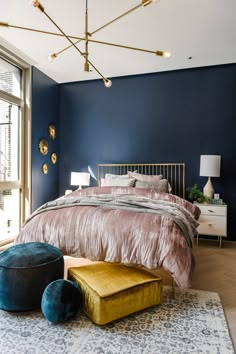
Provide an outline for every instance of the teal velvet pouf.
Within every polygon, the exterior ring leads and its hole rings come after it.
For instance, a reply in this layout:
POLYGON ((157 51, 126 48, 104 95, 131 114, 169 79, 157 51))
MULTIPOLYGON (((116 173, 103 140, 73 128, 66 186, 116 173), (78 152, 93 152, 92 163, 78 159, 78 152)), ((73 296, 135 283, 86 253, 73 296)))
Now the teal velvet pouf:
POLYGON ((0 253, 0 308, 9 311, 27 311, 40 307, 42 295, 48 284, 57 279, 63 278, 64 274, 64 262, 63 255, 59 249, 49 244, 36 242, 28 242, 30 243, 19 244, 15 245, 0 253))
POLYGON ((52 282, 48 285, 44 291, 42 298, 41 307, 42 312, 47 319, 51 322, 56 323, 64 322, 74 317, 78 310, 78 309, 82 307, 82 295, 81 290, 79 285, 74 282, 66 280, 61 279, 52 282))

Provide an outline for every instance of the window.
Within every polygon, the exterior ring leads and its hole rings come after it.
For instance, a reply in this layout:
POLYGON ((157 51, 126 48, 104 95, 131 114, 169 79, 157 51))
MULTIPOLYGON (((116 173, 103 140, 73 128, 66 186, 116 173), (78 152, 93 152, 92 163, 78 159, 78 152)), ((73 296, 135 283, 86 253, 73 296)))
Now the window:
POLYGON ((7 61, 3 59, 0 56, 0 90, 13 95, 17 97, 22 97, 22 70, 21 70, 7 61))
POLYGON ((25 184, 27 163, 25 146, 27 149, 27 134, 26 113, 25 104, 26 100, 24 88, 25 71, 24 68, 0 56, 0 245, 4 243, 12 241, 19 231, 20 226, 25 215, 25 184))

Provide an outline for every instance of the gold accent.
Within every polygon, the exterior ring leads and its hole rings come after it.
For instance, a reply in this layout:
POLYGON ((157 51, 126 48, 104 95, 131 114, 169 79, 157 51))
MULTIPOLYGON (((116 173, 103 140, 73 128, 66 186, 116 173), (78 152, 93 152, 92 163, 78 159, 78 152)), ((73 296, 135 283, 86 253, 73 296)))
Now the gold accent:
POLYGON ((54 152, 53 152, 50 157, 52 163, 55 164, 56 164, 57 160, 57 154, 54 152))
MULTIPOLYGON (((164 56, 164 51, 149 50, 147 49, 140 48, 128 46, 125 45, 108 42, 101 41, 97 40, 93 40, 88 38, 87 41, 93 43, 117 47, 119 48, 132 50, 137 51, 144 52, 152 54, 159 56, 164 56)), ((29 31, 43 34, 56 36, 63 37, 63 34, 35 29, 34 28, 18 26, 8 24, 4 26, 8 27, 22 30, 29 31)), ((62 53, 68 49, 72 47, 72 45, 69 45, 60 51, 56 53, 51 54, 49 57, 50 61, 56 59, 58 55, 62 53)), ((81 37, 70 35, 67 36, 71 39, 76 39, 77 41, 73 44, 77 44, 82 41, 85 41, 86 39, 81 37)), ((86 53, 82 53, 84 57, 86 53)), ((0 25, 1 27, 1 23, 0 21, 0 25)))
POLYGON ((86 0, 86 4, 85 19, 85 33, 84 31, 85 37, 85 52, 84 59, 85 57, 84 70, 85 72, 89 72, 89 67, 88 54, 89 56, 88 47, 88 38, 89 34, 88 29, 88 11, 87 0, 86 0))
MULTIPOLYGON (((88 39, 88 42, 106 45, 120 48, 133 50, 146 53, 154 54, 158 56, 164 56, 164 51, 151 50, 147 49, 132 47, 126 45, 108 42, 99 41, 92 39, 88 39)), ((53 36, 64 37, 63 34, 58 33, 39 30, 35 28, 16 26, 7 24, 6 28, 7 27, 19 29, 24 31, 28 31, 33 32, 44 34, 49 34, 53 36)), ((72 45, 69 45, 69 46, 56 53, 54 53, 49 56, 50 60, 56 59, 58 55, 62 53, 66 50, 72 47, 72 45)), ((82 41, 85 41, 85 38, 80 37, 76 36, 68 35, 71 39, 77 39, 79 40, 73 43, 77 44, 82 41)), ((82 52, 83 56, 86 54, 82 52)), ((0 21, 0 27, 2 22, 1 23, 0 21)))
POLYGON ((48 152, 48 143, 45 139, 41 139, 39 143, 39 150, 41 154, 46 155, 48 152))
POLYGON ((158 56, 163 56, 164 54, 164 52, 162 51, 157 51, 154 53, 158 56))
POLYGON ((9 24, 6 22, 0 22, 0 27, 9 27, 9 24))
POLYGON ((54 124, 50 124, 48 127, 48 135, 50 139, 54 140, 56 137, 56 128, 54 124))
POLYGON ((54 53, 50 55, 48 59, 51 61, 57 58, 57 54, 55 53, 54 53))
POLYGON ((42 170, 43 174, 47 174, 48 172, 48 167, 47 163, 44 163, 42 166, 42 170))
POLYGON ((85 72, 89 72, 89 64, 90 63, 86 62, 84 64, 84 70, 85 72))
MULTIPOLYGON (((56 23, 47 13, 43 8, 42 14, 43 13, 54 25, 62 34, 71 44, 80 54, 80 55, 84 57, 84 53, 74 44, 70 38, 56 23)), ((87 59, 87 63, 89 63, 94 69, 102 78, 102 79, 106 79, 103 74, 99 71, 91 61, 87 59)), ((37 0, 36 3, 38 2, 37 0)), ((41 5, 40 2, 39 4, 41 5)))
MULTIPOLYGON (((65 37, 71 44, 58 52, 54 53, 49 56, 49 60, 53 60, 60 54, 73 46, 80 54, 85 60, 84 65, 84 71, 89 72, 90 70, 89 66, 91 66, 101 77, 106 84, 107 79, 96 67, 88 58, 89 54, 88 46, 89 42, 92 42, 100 44, 113 46, 126 49, 139 51, 154 54, 158 56, 162 56, 167 58, 170 57, 170 53, 168 52, 148 50, 146 49, 132 47, 119 44, 93 40, 89 39, 89 37, 108 26, 141 7, 151 4, 154 0, 140 0, 140 4, 134 7, 100 27, 92 32, 88 32, 88 11, 87 0, 86 0, 85 23, 85 30, 83 38, 71 36, 67 35, 55 22, 47 13, 42 5, 38 0, 33 0, 33 6, 39 9, 54 25, 61 33, 61 34, 29 28, 17 26, 10 25, 6 23, 2 22, 2 26, 9 27, 38 32, 46 34, 57 35, 65 37), (81 41, 85 41, 85 50, 83 53, 76 45, 81 41), (78 39, 74 42, 70 39, 78 39)), ((106 86, 106 87, 110 87, 112 85, 106 86)))
POLYGON ((167 51, 157 51, 154 53, 158 56, 161 56, 167 59, 169 59, 171 57, 171 53, 167 51))
POLYGON ((80 286, 85 298, 83 309, 93 322, 99 325, 103 325, 144 308, 162 303, 162 279, 144 270, 137 267, 128 267, 122 264, 113 264, 106 262, 95 262, 86 266, 74 267, 69 269, 68 278, 76 283, 80 286), (98 272, 100 276, 97 276, 98 272))
POLYGON ((152 3, 154 1, 152 0, 142 0, 142 5, 145 6, 146 6, 152 3))
POLYGON ((41 1, 35 0, 33 1, 32 2, 33 6, 37 8, 40 12, 44 12, 44 8, 42 4, 39 2, 41 1))
MULTIPOLYGON (((124 17, 134 11, 140 8, 140 7, 148 5, 144 3, 151 0, 142 0, 142 2, 138 5, 134 7, 117 17, 100 27, 91 33, 87 31, 87 29, 84 31, 89 35, 83 38, 77 38, 78 40, 73 44, 77 44, 81 41, 93 42, 96 43, 101 44, 114 46, 123 48, 127 49, 143 51, 144 52, 153 53, 155 54, 156 52, 143 49, 135 48, 117 44, 115 44, 107 42, 97 41, 89 39, 88 40, 88 36, 91 36, 96 33, 100 31, 106 27, 112 24, 118 20, 124 17)), ((70 48, 73 46, 71 45, 64 48, 55 54, 57 54, 58 55, 70 48)), ((68 36, 71 38, 72 38, 72 36, 68 36)))

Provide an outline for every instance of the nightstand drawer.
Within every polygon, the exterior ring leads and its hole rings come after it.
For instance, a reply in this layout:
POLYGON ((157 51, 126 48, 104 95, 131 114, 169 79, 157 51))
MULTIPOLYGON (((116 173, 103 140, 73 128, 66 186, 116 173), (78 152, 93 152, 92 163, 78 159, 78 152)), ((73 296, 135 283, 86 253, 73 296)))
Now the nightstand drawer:
POLYGON ((204 215, 215 216, 213 215, 226 216, 227 210, 226 206, 222 205, 221 206, 209 205, 201 205, 197 204, 201 211, 201 214, 204 215))
POLYGON ((201 215, 198 221, 200 224, 198 228, 198 233, 201 234, 205 235, 222 236, 226 236, 226 218, 221 216, 212 216, 206 215, 208 216, 202 215, 201 215))

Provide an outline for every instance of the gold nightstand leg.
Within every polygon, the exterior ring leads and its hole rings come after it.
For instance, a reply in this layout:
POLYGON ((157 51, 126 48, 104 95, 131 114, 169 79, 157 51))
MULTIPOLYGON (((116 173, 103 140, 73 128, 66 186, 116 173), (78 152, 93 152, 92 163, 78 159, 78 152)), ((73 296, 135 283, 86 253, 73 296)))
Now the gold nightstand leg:
POLYGON ((222 248, 222 238, 223 237, 219 236, 220 240, 220 248, 222 248))

